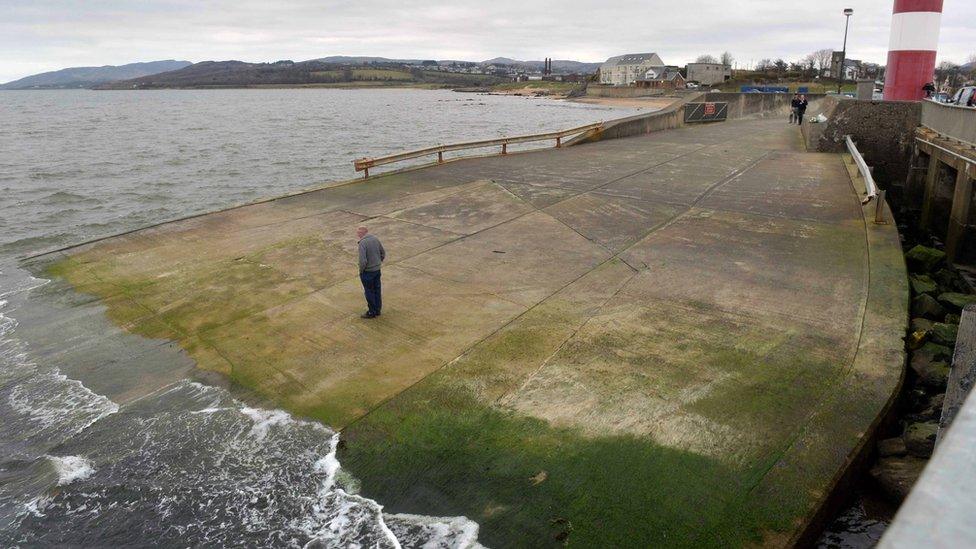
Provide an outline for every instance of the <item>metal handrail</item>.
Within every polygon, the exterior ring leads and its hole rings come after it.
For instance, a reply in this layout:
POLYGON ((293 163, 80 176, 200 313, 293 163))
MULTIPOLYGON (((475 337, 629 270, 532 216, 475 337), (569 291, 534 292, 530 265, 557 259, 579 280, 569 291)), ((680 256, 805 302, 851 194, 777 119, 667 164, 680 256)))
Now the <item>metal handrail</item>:
POLYGON ((495 146, 502 146, 500 154, 507 154, 507 145, 512 144, 523 143, 555 139, 557 148, 562 147, 562 139, 566 137, 599 130, 603 127, 604 121, 570 129, 547 133, 499 138, 487 140, 457 143, 432 147, 375 158, 362 158, 354 161, 355 171, 365 171, 364 177, 369 178, 369 169, 373 167, 407 160, 434 154, 438 154, 438 163, 444 163, 443 153, 446 152, 495 146))
POLYGON ((846 135, 845 140, 848 150, 855 162, 865 182, 867 194, 866 198, 862 201, 862 205, 866 205, 877 196, 878 190, 872 174, 863 157, 857 148, 850 135, 846 135))

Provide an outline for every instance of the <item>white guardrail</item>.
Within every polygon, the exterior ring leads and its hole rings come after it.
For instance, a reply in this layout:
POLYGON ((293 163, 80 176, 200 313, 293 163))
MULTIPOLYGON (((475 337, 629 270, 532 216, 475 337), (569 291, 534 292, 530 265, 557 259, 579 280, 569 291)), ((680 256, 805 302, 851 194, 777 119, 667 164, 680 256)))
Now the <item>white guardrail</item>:
POLYGON ((879 191, 870 168, 857 148, 850 135, 846 135, 845 140, 847 148, 857 166, 860 173, 865 182, 866 196, 862 201, 862 205, 866 205, 877 198, 876 204, 875 223, 885 223, 884 216, 885 191, 879 191))

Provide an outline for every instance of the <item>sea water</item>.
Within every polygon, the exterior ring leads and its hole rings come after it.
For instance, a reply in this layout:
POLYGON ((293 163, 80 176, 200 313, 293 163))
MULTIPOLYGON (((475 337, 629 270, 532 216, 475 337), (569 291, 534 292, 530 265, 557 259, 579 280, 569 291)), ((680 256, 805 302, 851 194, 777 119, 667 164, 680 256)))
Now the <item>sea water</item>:
POLYGON ((240 401, 224 389, 183 379, 119 402, 88 387, 114 375, 136 385, 147 361, 178 361, 180 354, 160 343, 117 332, 98 310, 84 322, 70 322, 71 334, 44 328, 77 308, 58 302, 64 291, 22 269, 21 257, 171 219, 355 177, 351 160, 437 144, 555 130, 628 115, 636 112, 543 99, 460 94, 446 90, 275 90, 125 91, 98 92, 81 90, 0 92, 0 546, 70 545, 74 546, 477 547, 478 524, 464 518, 387 513, 381 504, 358 494, 356 479, 345 473, 335 455, 340 438, 330 427, 240 401))

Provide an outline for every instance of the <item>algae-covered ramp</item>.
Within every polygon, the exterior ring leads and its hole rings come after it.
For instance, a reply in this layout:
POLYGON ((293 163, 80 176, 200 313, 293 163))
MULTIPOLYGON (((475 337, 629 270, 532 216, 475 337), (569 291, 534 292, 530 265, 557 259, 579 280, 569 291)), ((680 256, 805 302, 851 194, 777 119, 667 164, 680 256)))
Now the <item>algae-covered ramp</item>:
POLYGON ((488 546, 728 546, 790 543, 807 521, 887 404, 899 380, 907 294, 895 228, 865 223, 858 197, 840 156, 801 152, 799 133, 778 121, 751 120, 503 157, 470 159, 391 175, 165 225, 69 250, 56 257, 47 269, 103 300, 113 320, 132 332, 179 341, 203 369, 214 370, 281 406, 344 429, 343 465, 359 480, 362 492, 397 512, 467 516, 481 524, 480 540, 488 546), (390 256, 384 271, 385 309, 379 320, 359 320, 364 305, 356 271, 353 229, 363 223, 382 238, 390 256))

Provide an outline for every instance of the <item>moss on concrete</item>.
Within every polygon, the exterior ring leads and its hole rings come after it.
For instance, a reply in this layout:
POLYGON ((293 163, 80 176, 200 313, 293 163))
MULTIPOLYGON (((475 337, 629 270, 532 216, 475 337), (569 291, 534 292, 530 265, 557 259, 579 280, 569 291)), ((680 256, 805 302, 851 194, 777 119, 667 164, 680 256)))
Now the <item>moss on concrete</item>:
POLYGON ((591 438, 574 429, 550 427, 549 423, 481 404, 470 391, 431 381, 377 410, 345 432, 347 443, 339 458, 360 480, 364 493, 383 502, 388 510, 440 514, 462 513, 482 525, 480 542, 492 547, 538 547, 568 544, 585 547, 725 547, 746 545, 760 540, 760 531, 773 525, 759 520, 761 513, 729 504, 737 498, 738 475, 718 461, 655 444, 631 435, 591 438))

